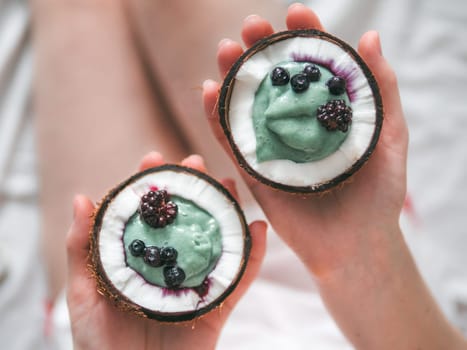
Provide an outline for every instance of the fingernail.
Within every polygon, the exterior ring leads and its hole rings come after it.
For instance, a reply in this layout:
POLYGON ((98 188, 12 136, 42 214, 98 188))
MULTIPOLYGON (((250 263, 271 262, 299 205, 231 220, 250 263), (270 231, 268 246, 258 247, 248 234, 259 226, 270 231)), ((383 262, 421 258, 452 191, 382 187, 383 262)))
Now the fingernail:
POLYGON ((223 38, 225 39, 221 39, 218 44, 218 48, 219 48, 227 44, 229 44, 233 41, 232 40, 228 38, 223 38))
POLYGON ((73 203, 73 222, 76 219, 78 211, 79 204, 81 195, 77 194, 74 196, 73 203))
POLYGON ((262 18, 261 17, 255 14, 253 14, 248 16, 244 19, 243 23, 253 22, 257 21, 262 18))
POLYGON ((158 161, 163 159, 163 158, 162 154, 157 151, 151 151, 142 159, 153 158, 151 159, 156 159, 158 161))
POLYGON ((294 2, 296 3, 292 3, 288 8, 289 10, 292 9, 297 8, 301 8, 305 7, 305 5, 299 2, 294 2))
POLYGON ((262 226, 262 231, 266 232, 268 227, 268 225, 266 221, 262 220, 257 220, 252 223, 255 225, 256 225, 262 226))
POLYGON ((203 85, 203 90, 206 90, 210 88, 211 87, 212 87, 217 84, 214 80, 208 79, 207 79, 203 82, 202 87, 203 85))
POLYGON ((378 51, 378 53, 381 55, 379 56, 383 56, 383 54, 381 44, 380 36, 378 32, 374 32, 376 33, 376 43, 378 51))
POLYGON ((205 164, 204 159, 203 157, 197 154, 193 154, 189 156, 184 160, 186 161, 190 161, 188 162, 193 163, 197 166, 204 169, 205 168, 205 164))
POLYGON ((224 186, 227 187, 231 188, 235 190, 236 188, 236 184, 235 180, 234 180, 231 178, 225 178, 224 180, 223 178, 224 186))
POLYGON ((199 163, 204 163, 204 159, 198 154, 193 154, 189 157, 199 163))

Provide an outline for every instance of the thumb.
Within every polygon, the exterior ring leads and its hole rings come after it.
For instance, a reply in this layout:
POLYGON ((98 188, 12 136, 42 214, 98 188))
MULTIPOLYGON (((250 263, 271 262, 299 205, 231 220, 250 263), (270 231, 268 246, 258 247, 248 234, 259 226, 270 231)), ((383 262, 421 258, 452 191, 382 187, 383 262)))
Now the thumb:
POLYGON ((396 145, 400 145, 402 152, 407 148, 408 138, 408 131, 402 108, 396 74, 383 55, 379 36, 376 31, 369 31, 363 35, 360 40, 358 50, 360 55, 367 64, 374 75, 380 89, 382 98, 385 118, 383 125, 383 131, 381 135, 381 141, 392 148, 396 145))
POLYGON ((82 195, 77 195, 74 200, 73 204, 74 214, 74 219, 66 238, 66 245, 68 260, 68 291, 79 290, 83 289, 83 283, 86 284, 92 283, 87 266, 88 264, 87 259, 89 252, 89 233, 91 222, 91 218, 94 210, 94 206, 88 198, 82 195), (79 288, 73 288, 79 286, 79 288))
POLYGON ((235 290, 225 302, 223 310, 227 310, 227 315, 234 308, 236 304, 245 293, 258 274, 266 251, 266 238, 267 224, 263 221, 254 221, 249 226, 252 238, 252 248, 245 272, 239 284, 235 290))

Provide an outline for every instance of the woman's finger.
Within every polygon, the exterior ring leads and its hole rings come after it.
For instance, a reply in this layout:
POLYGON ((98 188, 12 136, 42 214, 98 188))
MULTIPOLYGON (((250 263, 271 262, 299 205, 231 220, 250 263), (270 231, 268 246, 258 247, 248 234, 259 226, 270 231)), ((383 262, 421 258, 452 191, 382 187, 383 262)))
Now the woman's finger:
POLYGON ((221 183, 237 201, 238 202, 240 201, 240 197, 239 197, 236 185, 235 180, 234 180, 230 178, 225 178, 220 181, 221 183))
POLYGON ((77 195, 74 200, 73 204, 74 214, 74 219, 66 238, 66 245, 68 261, 68 290, 83 290, 83 284, 86 285, 91 281, 88 269, 88 262, 87 260, 89 252, 89 235, 94 207, 91 201, 86 197, 82 195, 77 195), (74 286, 78 286, 78 288, 74 288, 74 286))
POLYGON ((250 47, 260 40, 274 33, 272 25, 266 20, 257 15, 251 15, 246 17, 244 21, 242 26, 241 35, 246 47, 250 47))
POLYGON ((304 5, 300 3, 295 3, 289 6, 286 18, 286 25, 289 30, 308 29, 313 29, 324 30, 318 16, 310 9, 304 5))
POLYGON ((246 269, 242 278, 239 284, 235 290, 226 301, 222 310, 223 311, 227 311, 227 315, 235 306, 239 299, 243 296, 258 274, 266 251, 266 238, 267 224, 263 221, 254 221, 249 225, 252 241, 252 247, 246 269))
POLYGON ((217 62, 219 71, 221 77, 224 77, 230 69, 231 67, 243 53, 244 51, 241 45, 233 40, 228 39, 224 39, 219 42, 218 46, 217 57, 217 62))
POLYGON ((141 161, 139 166, 139 170, 142 171, 152 167, 160 166, 160 165, 164 164, 164 158, 159 152, 153 151, 144 156, 141 161))
POLYGON ((219 122, 218 105, 218 98, 220 86, 218 83, 212 80, 206 80, 203 84, 203 103, 208 122, 213 133, 215 137, 227 153, 231 154, 229 145, 222 128, 219 122))
POLYGON ((382 96, 385 119, 383 124, 382 141, 392 147, 399 145, 405 149, 407 148, 408 138, 408 131, 402 108, 396 75, 391 67, 382 54, 380 39, 378 33, 374 31, 369 31, 363 35, 359 42, 358 51, 362 58, 366 62, 376 78, 382 96), (402 140, 405 142, 400 142, 402 140))
POLYGON ((237 166, 245 182, 251 187, 255 187, 259 182, 250 176, 240 167, 233 153, 219 121, 218 106, 218 99, 220 84, 212 80, 206 80, 203 84, 203 103, 208 122, 213 134, 228 155, 237 166))
POLYGON ((181 165, 195 169, 204 173, 207 173, 207 171, 204 160, 200 155, 195 154, 189 156, 181 161, 181 165))

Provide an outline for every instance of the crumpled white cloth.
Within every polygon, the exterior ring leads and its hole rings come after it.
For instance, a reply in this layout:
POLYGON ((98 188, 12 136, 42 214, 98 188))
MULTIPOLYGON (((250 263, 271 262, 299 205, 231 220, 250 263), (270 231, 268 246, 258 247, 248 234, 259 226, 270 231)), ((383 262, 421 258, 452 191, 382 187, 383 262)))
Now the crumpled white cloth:
POLYGON ((0 280, 0 331, 1 347, 8 350, 45 349, 46 343, 44 335, 45 299, 45 278, 39 250, 40 245, 37 194, 36 162, 32 121, 29 105, 29 99, 31 80, 31 56, 28 44, 29 15, 25 1, 10 1, 2 0, 0 4, 0 265, 0 273, 4 276, 0 280))

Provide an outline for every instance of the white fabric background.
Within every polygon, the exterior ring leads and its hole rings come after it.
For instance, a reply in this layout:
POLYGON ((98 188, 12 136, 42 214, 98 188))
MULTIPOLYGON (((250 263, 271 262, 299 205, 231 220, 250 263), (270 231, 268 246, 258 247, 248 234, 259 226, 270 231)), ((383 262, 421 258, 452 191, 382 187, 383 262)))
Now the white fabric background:
MULTIPOLYGON (((404 215, 402 222, 406 237, 423 274, 436 298, 451 321, 467 333, 467 235, 465 210, 467 206, 467 104, 464 97, 467 85, 467 5, 464 0, 447 0, 442 2, 434 0, 309 0, 308 4, 317 12, 326 28, 355 47, 359 36, 368 29, 376 29, 381 33, 384 54, 393 65, 398 75, 403 103, 411 135, 409 158, 409 190, 416 214, 404 215)), ((7 272, 0 284, 0 347, 11 350, 41 349, 46 347, 43 333, 45 284, 39 252, 36 163, 33 127, 28 105, 31 70, 31 59, 27 44, 28 14, 25 1, 0 0, 0 273, 7 272)), ((351 349, 326 312, 312 281, 299 261, 272 232, 269 239, 267 256, 259 278, 234 312, 221 337, 218 349, 351 349)), ((63 298, 54 313, 56 329, 54 342, 62 349, 70 348, 66 309, 63 298)), ((249 216, 256 216, 252 209, 249 216)))
POLYGON ((43 269, 39 254, 39 248, 36 163, 33 126, 29 105, 31 74, 31 54, 28 47, 29 33, 29 15, 25 1, 16 1, 0 0, 0 274, 4 274, 0 284, 0 347, 10 350, 45 349, 44 329, 45 285, 43 269))

